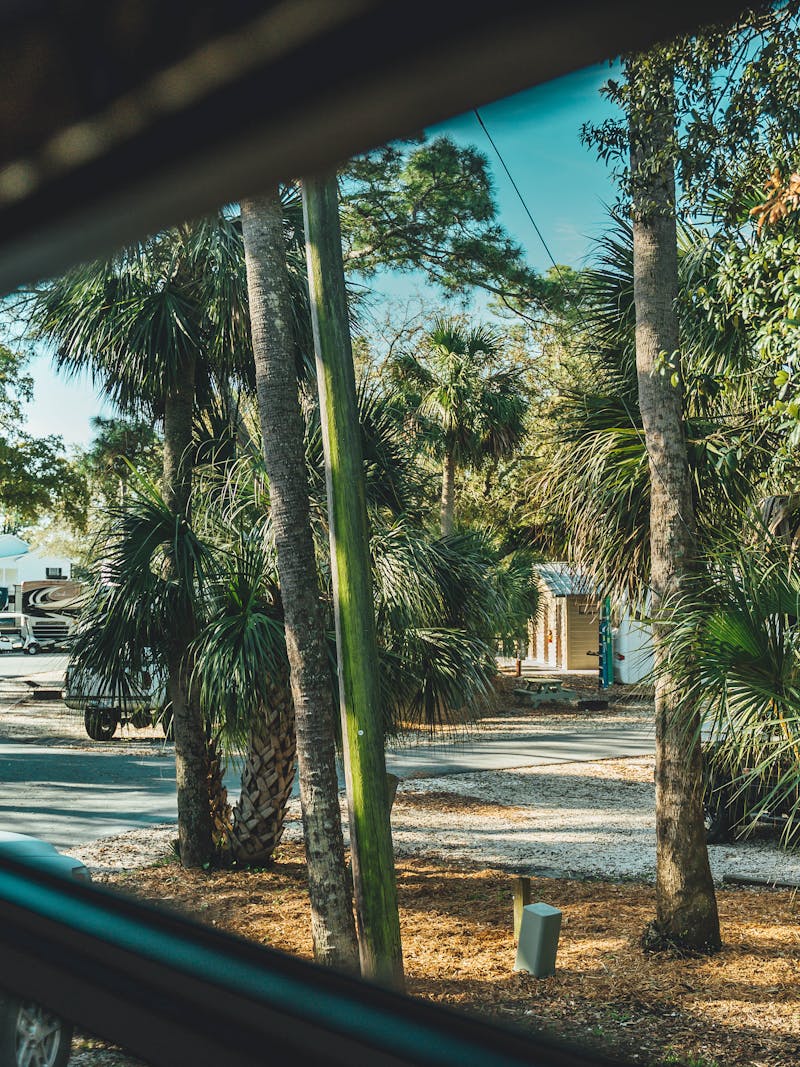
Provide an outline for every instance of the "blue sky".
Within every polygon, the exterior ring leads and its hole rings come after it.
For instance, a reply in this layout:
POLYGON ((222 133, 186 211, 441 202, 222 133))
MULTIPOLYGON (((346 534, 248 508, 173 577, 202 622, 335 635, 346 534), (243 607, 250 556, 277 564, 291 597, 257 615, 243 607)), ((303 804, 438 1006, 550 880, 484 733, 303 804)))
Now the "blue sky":
MULTIPOLYGON (((579 267, 591 249, 591 239, 603 230, 607 206, 613 202, 616 193, 605 166, 580 142, 579 133, 583 121, 599 122, 613 113, 598 91, 611 72, 608 65, 592 67, 481 108, 481 116, 503 156, 557 262, 579 267)), ((91 438, 90 419, 93 414, 110 414, 87 380, 69 381, 54 375, 48 357, 38 357, 31 364, 35 390, 34 402, 29 406, 27 430, 35 435, 60 434, 67 444, 86 444, 91 438)), ((428 132, 448 134, 460 143, 475 145, 488 156, 494 178, 501 219, 512 236, 526 249, 531 265, 544 272, 551 265, 512 187, 473 113, 468 113, 441 124, 428 132)), ((408 297, 422 289, 421 279, 408 276, 386 279, 388 291, 395 297, 408 297)))
MULTIPOLYGON (((583 121, 599 122, 615 113, 598 92, 611 73, 609 65, 603 63, 479 109, 481 115, 557 262, 579 267, 589 250, 591 237, 598 235, 605 223, 606 207, 614 201, 616 193, 605 165, 597 161, 594 151, 580 144, 579 133, 583 121)), ((517 241, 526 249, 530 264, 544 272, 551 264, 475 115, 471 112, 432 128, 431 134, 444 133, 465 144, 474 144, 487 155, 492 169, 502 221, 517 241)))

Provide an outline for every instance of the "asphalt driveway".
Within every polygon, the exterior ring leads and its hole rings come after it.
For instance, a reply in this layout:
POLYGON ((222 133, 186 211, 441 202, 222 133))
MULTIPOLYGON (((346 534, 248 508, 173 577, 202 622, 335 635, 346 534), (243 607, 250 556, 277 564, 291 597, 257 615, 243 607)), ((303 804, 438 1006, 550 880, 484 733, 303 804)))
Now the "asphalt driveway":
MULTIPOLYGON (((29 706, 23 681, 26 677, 45 685, 58 685, 65 657, 43 656, 5 655, 0 658, 0 828, 37 835, 64 849, 127 830, 177 820, 173 746, 155 738, 141 738, 134 732, 106 744, 95 745, 83 734, 79 718, 66 718, 61 702, 29 706), (20 721, 25 724, 24 739, 20 740, 20 721)), ((528 727, 522 714, 511 721, 447 744, 424 741, 391 747, 387 752, 387 769, 403 778, 426 777, 567 762, 649 754, 654 748, 652 728, 640 722, 582 722, 575 716, 560 724, 544 725, 540 720, 528 727)), ((238 766, 230 765, 225 781, 232 799, 238 794, 238 766)))

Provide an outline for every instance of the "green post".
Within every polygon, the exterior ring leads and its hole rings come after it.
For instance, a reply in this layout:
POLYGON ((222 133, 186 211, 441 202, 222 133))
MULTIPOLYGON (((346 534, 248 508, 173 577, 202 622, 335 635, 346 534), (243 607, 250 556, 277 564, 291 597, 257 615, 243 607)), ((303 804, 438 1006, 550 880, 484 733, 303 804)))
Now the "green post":
POLYGON ((389 811, 364 481, 354 372, 344 279, 336 178, 332 177, 303 181, 303 200, 308 273, 326 472, 345 773, 348 800, 351 852, 362 975, 393 987, 403 986, 403 967, 389 811))
POLYGON ((599 689, 606 689, 614 684, 614 670, 611 613, 611 598, 607 596, 602 600, 599 628, 600 643, 599 654, 599 689))

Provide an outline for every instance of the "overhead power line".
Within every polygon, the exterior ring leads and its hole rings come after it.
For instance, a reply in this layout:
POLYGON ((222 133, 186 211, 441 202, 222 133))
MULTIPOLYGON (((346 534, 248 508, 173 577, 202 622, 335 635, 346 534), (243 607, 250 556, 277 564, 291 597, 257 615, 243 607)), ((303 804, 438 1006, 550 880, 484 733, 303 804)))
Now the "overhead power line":
MULTIPOLYGON (((479 110, 475 108, 472 112, 493 149, 521 204, 523 209, 566 291, 573 296, 577 295, 570 288, 560 266, 556 261, 546 240, 535 220, 531 211, 500 150, 484 122, 479 110)), ((666 488, 666 482, 654 460, 650 457, 643 429, 639 427, 624 397, 620 394, 620 400, 632 427, 644 447, 652 468, 662 486, 666 488)), ((687 531, 694 535, 694 531, 679 509, 677 513, 681 523, 687 531)), ((576 309, 585 329, 589 329, 579 304, 576 300, 576 309)))
POLYGON ((473 112, 480 126, 491 145, 523 208, 547 255, 562 281, 564 281, 563 275, 553 255, 547 242, 537 224, 520 189, 510 171, 502 154, 487 128, 477 108, 473 112))

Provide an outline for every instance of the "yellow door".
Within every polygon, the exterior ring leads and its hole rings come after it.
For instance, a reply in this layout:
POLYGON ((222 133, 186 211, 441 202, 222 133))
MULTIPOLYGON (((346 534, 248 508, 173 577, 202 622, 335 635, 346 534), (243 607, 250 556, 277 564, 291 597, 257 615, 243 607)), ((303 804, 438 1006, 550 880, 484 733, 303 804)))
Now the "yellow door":
POLYGON ((566 598, 567 612, 567 670, 598 669, 599 631, 599 606, 592 598, 585 596, 570 596, 566 598))

